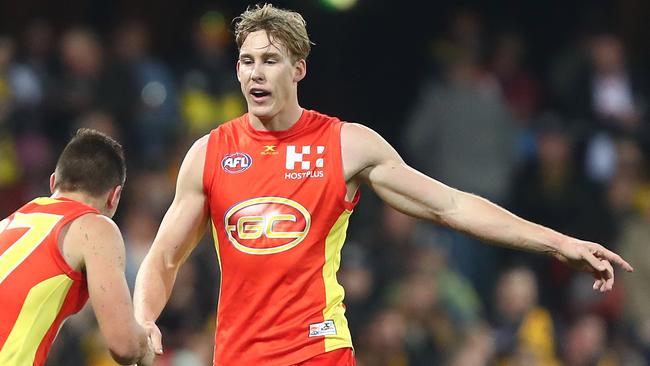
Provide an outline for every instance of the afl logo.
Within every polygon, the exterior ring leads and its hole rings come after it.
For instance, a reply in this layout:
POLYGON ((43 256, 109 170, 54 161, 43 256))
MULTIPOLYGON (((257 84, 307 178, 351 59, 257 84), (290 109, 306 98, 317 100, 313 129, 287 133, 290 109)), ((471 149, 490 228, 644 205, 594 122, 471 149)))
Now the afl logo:
POLYGON ((311 223, 311 216, 307 209, 300 204, 290 199, 279 197, 260 197, 241 202, 230 208, 224 215, 224 225, 228 239, 236 249, 247 254, 262 255, 273 254, 283 252, 293 248, 303 241, 309 231, 311 223))
POLYGON ((237 152, 238 153, 229 154, 225 156, 222 160, 221 165, 224 170, 229 173, 240 173, 248 169, 252 164, 252 160, 251 156, 245 153, 237 152))

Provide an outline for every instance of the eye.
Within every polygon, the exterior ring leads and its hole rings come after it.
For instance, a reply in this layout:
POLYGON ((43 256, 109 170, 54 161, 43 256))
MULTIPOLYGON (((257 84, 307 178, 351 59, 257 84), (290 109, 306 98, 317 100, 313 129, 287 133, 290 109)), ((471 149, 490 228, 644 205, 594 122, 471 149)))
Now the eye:
POLYGON ((270 59, 266 60, 266 63, 269 64, 276 64, 277 62, 277 60, 275 59, 270 59))
POLYGON ((254 64, 252 63, 254 62, 250 59, 244 59, 240 60, 240 63, 246 65, 254 64))

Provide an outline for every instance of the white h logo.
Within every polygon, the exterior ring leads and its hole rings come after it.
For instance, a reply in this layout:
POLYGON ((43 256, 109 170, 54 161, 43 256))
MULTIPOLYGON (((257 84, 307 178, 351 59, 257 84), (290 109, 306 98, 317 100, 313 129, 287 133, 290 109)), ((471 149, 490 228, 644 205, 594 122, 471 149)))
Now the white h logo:
MULTIPOLYGON (((286 153, 286 162, 285 166, 287 170, 295 170, 295 164, 300 162, 300 170, 309 170, 311 167, 311 162, 308 160, 304 160, 304 155, 309 155, 311 152, 311 146, 309 145, 301 147, 301 153, 296 152, 296 146, 292 145, 288 145, 286 153)), ((315 164, 317 168, 322 168, 324 164, 324 158, 317 158, 315 164)), ((323 146, 316 146, 317 154, 319 155, 323 154, 325 147, 323 146)))
POLYGON ((310 146, 302 146, 301 153, 296 153, 296 146, 289 145, 287 146, 286 161, 286 169, 291 170, 295 170, 295 163, 301 163, 301 170, 309 170, 310 166, 310 161, 303 161, 303 155, 310 154, 310 146))

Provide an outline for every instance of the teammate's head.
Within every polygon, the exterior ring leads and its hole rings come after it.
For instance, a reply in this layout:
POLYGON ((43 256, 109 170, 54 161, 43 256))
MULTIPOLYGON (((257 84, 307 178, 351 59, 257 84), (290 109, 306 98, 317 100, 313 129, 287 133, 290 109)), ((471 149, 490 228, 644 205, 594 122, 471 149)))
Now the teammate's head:
POLYGON ((100 207, 95 207, 103 213, 112 216, 115 212, 126 177, 126 165, 122 146, 112 138, 98 131, 90 129, 79 129, 64 149, 58 160, 55 172, 52 176, 50 184, 52 191, 80 193, 95 199, 100 207))
POLYGON ((293 11, 277 8, 270 4, 257 5, 253 8, 249 8, 243 13, 235 19, 235 34, 237 46, 240 50, 249 34, 259 31, 264 31, 272 44, 279 43, 284 47, 293 63, 301 59, 306 60, 311 50, 311 43, 307 33, 305 19, 298 13, 293 11))
POLYGON ((306 74, 306 58, 310 50, 310 43, 302 16, 296 12, 275 8, 270 3, 247 10, 235 20, 235 34, 239 52, 239 58, 237 64, 237 76, 247 102, 249 114, 262 121, 270 121, 277 117, 294 116, 300 109, 297 98, 297 84, 306 74))

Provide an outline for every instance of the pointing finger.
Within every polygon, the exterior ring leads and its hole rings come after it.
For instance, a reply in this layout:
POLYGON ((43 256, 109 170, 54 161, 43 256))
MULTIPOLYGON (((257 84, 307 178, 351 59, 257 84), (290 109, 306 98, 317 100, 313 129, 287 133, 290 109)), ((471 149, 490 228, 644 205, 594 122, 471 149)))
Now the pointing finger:
POLYGON ((605 248, 600 248, 602 249, 597 250, 595 254, 600 257, 618 265, 626 271, 629 272, 633 272, 634 268, 619 255, 605 248))

